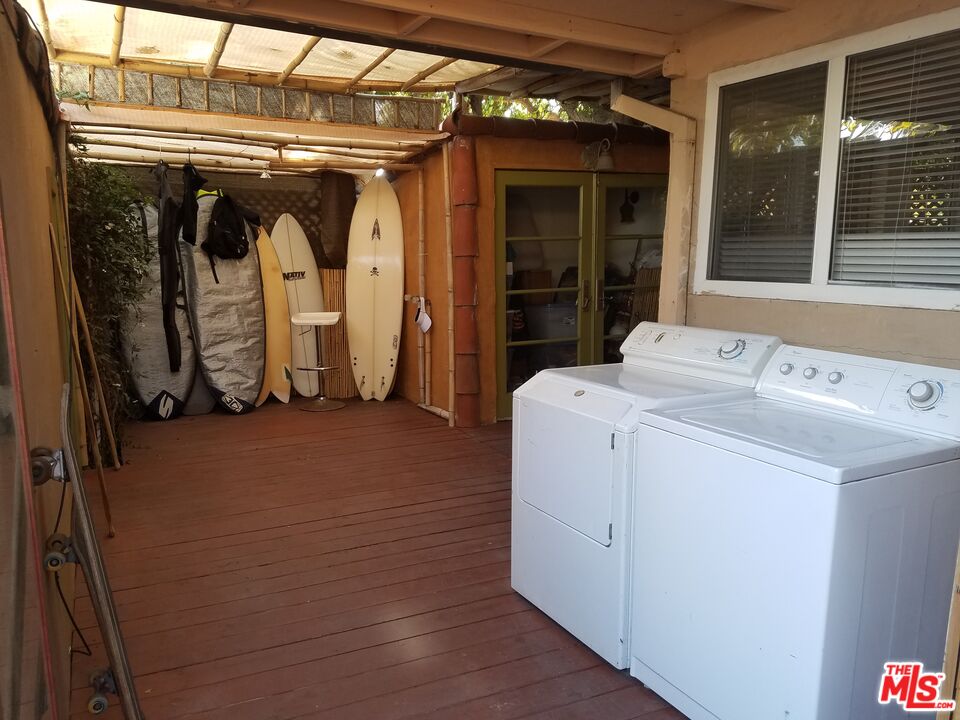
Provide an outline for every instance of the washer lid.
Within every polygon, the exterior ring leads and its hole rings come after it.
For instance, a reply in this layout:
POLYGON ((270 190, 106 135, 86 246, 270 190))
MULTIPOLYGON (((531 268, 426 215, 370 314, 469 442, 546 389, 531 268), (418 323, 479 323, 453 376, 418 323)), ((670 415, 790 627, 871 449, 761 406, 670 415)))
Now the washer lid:
POLYGON ((960 458, 960 444, 932 436, 902 430, 878 423, 850 418, 834 413, 810 409, 789 403, 760 398, 752 400, 681 409, 654 411, 645 414, 643 421, 665 430, 829 482, 839 484, 960 458))

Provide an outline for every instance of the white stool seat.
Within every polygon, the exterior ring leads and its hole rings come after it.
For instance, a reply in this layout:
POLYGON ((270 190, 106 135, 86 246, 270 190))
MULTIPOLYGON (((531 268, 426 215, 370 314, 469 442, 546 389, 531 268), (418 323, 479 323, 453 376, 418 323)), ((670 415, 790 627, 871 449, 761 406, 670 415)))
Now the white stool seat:
POLYGON ((341 317, 341 312, 306 312, 294 314, 291 318, 291 324, 299 326, 329 326, 337 324, 341 317))

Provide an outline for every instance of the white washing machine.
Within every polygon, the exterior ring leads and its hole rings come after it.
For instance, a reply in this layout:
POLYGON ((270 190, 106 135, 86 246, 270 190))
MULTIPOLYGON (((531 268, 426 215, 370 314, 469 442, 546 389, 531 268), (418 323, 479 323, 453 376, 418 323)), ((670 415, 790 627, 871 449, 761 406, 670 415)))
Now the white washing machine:
POLYGON ((878 720, 904 716, 897 705, 878 705, 877 696, 885 661, 922 661, 933 672, 942 667, 960 529, 960 372, 782 345, 764 373, 754 399, 648 412, 638 433, 637 464, 641 468, 635 502, 631 673, 694 720, 878 720))
POLYGON ((514 392, 512 514, 512 587, 614 666, 624 669, 629 657, 629 555, 635 438, 641 409, 670 406, 711 398, 731 399, 750 395, 765 364, 781 341, 770 337, 642 322, 621 345, 624 363, 543 371, 514 392))

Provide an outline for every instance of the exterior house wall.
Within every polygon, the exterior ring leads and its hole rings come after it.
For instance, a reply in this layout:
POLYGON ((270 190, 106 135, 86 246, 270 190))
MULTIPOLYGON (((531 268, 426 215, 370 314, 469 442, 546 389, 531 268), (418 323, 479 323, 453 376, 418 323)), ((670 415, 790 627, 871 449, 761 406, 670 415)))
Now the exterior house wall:
POLYGON ((956 2, 945 0, 922 0, 906 3, 889 0, 878 0, 868 3, 838 3, 833 0, 804 0, 793 10, 781 13, 747 9, 728 21, 717 22, 680 39, 678 59, 686 74, 672 81, 672 109, 695 119, 698 124, 697 168, 686 323, 694 325, 776 334, 788 342, 836 350, 960 368, 960 312, 830 303, 756 299, 693 293, 697 244, 706 240, 697 236, 704 129, 707 100, 707 77, 711 72, 767 58, 956 7, 956 2))
MULTIPOLYGON (((582 171, 582 144, 570 141, 517 139, 483 135, 475 137, 479 197, 477 219, 480 253, 475 264, 479 296, 477 311, 480 352, 481 422, 490 423, 496 421, 496 321, 495 172, 500 169, 582 171)), ((432 404, 448 410, 447 281, 446 277, 445 230, 442 154, 438 148, 424 160, 424 189, 427 266, 426 293, 433 306, 432 353, 432 404)), ((417 174, 408 171, 395 182, 404 221, 406 293, 417 294, 417 174)), ((622 145, 613 147, 614 171, 667 173, 669 149, 666 145, 622 145)), ((409 306, 405 309, 402 346, 397 391, 402 396, 417 402, 418 382, 416 328, 413 323, 414 309, 409 306)))
MULTIPOLYGON (((65 355, 49 234, 49 224, 60 225, 59 197, 50 192, 57 182, 57 159, 42 107, 22 65, 13 33, 5 17, 0 18, 0 95, 14 112, 0 113, 0 147, 4 148, 0 165, 0 196, 9 269, 15 332, 26 413, 25 421, 28 447, 61 447, 59 417, 65 355)), ((47 584, 46 603, 50 624, 50 640, 54 657, 54 672, 59 683, 56 692, 61 717, 68 715, 71 629, 49 573, 43 579, 47 584)), ((48 483, 36 491, 34 498, 41 540, 52 532, 60 494, 58 483, 48 483)), ((63 587, 68 599, 73 597, 72 573, 63 571, 63 587)), ((59 531, 70 532, 68 520, 59 531)), ((69 505, 64 516, 69 519, 69 505)))

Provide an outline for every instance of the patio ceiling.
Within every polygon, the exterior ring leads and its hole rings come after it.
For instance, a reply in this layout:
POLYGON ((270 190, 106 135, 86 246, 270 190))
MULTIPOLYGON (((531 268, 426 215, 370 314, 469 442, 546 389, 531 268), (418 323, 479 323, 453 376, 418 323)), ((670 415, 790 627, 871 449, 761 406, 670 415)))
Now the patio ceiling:
POLYGON ((663 58, 675 48, 676 38, 710 23, 736 21, 738 15, 787 11, 802 0, 605 0, 589 3, 578 0, 458 0, 449 3, 432 0, 132 0, 132 5, 217 19, 267 24, 279 29, 308 28, 311 34, 339 37, 503 65, 546 70, 561 68, 588 71, 629 78, 658 75, 663 58))
POLYGON ((518 97, 552 97, 560 100, 606 98, 613 78, 632 80, 624 89, 639 98, 653 100, 664 95, 664 83, 657 83, 665 58, 675 48, 675 38, 707 23, 730 20, 747 14, 784 11, 800 0, 611 0, 586 5, 579 0, 461 0, 451 4, 421 0, 134 0, 128 6, 83 0, 21 0, 41 29, 53 57, 59 61, 203 77, 344 93, 376 91, 434 92, 439 90, 518 97))

